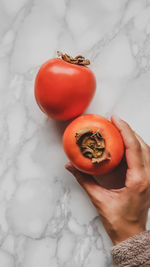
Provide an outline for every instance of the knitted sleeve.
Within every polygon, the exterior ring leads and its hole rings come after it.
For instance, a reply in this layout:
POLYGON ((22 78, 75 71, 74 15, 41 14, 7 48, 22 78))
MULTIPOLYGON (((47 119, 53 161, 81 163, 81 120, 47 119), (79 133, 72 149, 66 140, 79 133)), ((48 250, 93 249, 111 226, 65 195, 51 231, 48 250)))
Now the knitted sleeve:
POLYGON ((115 246, 112 247, 111 252, 113 260, 114 266, 117 267, 150 267, 150 230, 141 233, 132 237, 131 237, 115 246))

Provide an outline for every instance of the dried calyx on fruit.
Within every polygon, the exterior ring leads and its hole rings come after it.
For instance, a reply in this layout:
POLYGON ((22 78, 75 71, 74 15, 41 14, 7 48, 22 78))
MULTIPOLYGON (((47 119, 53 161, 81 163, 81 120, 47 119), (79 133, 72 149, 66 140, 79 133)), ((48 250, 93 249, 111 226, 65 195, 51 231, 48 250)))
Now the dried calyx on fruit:
POLYGON ((65 53, 66 54, 61 53, 63 52, 57 51, 57 55, 63 59, 63 60, 72 64, 82 65, 85 66, 90 64, 90 61, 89 60, 84 58, 83 56, 79 55, 74 58, 67 54, 65 53))
POLYGON ((103 161, 111 159, 110 158, 110 154, 105 148, 105 141, 103 137, 101 135, 99 129, 95 132, 94 132, 90 129, 86 129, 86 128, 77 132, 75 136, 77 145, 79 146, 82 154, 86 157, 90 159, 91 159, 92 163, 99 163, 103 161))

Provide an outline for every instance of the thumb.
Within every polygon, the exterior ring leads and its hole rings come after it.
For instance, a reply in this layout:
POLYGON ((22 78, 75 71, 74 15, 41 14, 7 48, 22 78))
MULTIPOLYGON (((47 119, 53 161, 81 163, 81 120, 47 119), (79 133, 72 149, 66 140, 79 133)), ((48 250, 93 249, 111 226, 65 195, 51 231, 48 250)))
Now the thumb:
POLYGON ((98 202, 99 204, 106 200, 103 198, 105 197, 104 195, 108 190, 98 185, 91 175, 86 174, 81 172, 78 170, 69 162, 65 166, 66 169, 73 174, 73 175, 79 183, 84 189, 88 194, 90 197, 95 206, 98 202))

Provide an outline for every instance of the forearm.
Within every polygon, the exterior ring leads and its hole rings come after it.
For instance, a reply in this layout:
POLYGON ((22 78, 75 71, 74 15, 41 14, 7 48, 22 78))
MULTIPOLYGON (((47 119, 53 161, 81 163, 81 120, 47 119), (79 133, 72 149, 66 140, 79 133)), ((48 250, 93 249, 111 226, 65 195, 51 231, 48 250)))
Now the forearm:
POLYGON ((131 237, 115 246, 111 249, 111 253, 113 258, 113 262, 115 267, 146 267, 150 266, 150 230, 141 233, 132 237, 131 237))

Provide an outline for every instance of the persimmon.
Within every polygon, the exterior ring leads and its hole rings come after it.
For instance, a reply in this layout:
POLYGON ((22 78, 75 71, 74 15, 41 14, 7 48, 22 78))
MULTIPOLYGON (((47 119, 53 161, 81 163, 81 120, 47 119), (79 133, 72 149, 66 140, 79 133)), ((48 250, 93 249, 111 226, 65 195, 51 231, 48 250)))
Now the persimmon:
POLYGON ((80 55, 74 58, 66 54, 58 53, 61 58, 54 58, 49 60, 42 65, 39 70, 36 76, 35 83, 35 88, 34 92, 37 103, 42 111, 52 118, 56 120, 65 121, 74 118, 83 113, 90 103, 94 95, 96 87, 96 80, 94 75, 92 71, 86 66, 90 64, 90 61, 81 56, 80 55))
POLYGON ((86 173, 93 175, 101 175, 109 172, 113 170, 120 162, 123 156, 124 152, 124 146, 122 137, 119 131, 112 122, 105 118, 101 116, 93 114, 87 114, 79 117, 72 121, 67 127, 64 133, 63 138, 63 144, 64 150, 69 159, 74 166, 79 170, 86 173))

